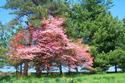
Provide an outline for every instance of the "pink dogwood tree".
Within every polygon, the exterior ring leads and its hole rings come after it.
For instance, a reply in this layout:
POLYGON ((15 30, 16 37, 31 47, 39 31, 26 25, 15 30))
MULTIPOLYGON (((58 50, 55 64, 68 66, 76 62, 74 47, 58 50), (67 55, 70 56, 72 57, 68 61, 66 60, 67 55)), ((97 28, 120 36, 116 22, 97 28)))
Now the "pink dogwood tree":
POLYGON ((66 65, 70 67, 70 68, 74 68, 78 66, 83 66, 88 69, 91 70, 93 70, 92 66, 91 68, 93 61, 93 59, 87 49, 81 45, 77 45, 76 43, 70 41, 70 39, 68 39, 67 35, 65 35, 63 24, 64 24, 64 18, 54 17, 46 20, 43 20, 42 26, 39 28, 30 30, 29 33, 31 34, 28 39, 33 39, 30 42, 30 46, 23 45, 21 48, 16 47, 12 47, 16 49, 16 57, 17 57, 22 60, 26 60, 33 61, 35 68, 36 66, 36 71, 37 75, 40 75, 41 73, 41 66, 43 66, 47 69, 54 65, 55 67, 55 65, 59 67, 62 74, 61 67, 62 65, 66 65))

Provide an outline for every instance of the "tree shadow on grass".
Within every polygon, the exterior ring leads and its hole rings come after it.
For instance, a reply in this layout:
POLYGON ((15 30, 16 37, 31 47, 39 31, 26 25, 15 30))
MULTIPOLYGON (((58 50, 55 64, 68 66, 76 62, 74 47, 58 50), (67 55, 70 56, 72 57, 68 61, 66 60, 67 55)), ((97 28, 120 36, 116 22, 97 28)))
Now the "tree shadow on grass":
POLYGON ((4 81, 9 81, 11 78, 11 76, 0 76, 0 82, 1 83, 3 83, 1 81, 6 80, 4 81))
POLYGON ((74 77, 72 78, 85 75, 86 76, 92 74, 90 73, 76 73, 72 72, 70 73, 65 73, 61 74, 57 73, 51 73, 47 75, 45 73, 41 75, 43 76, 40 77, 44 77, 47 78, 45 77, 50 78, 54 78, 67 77, 67 78, 70 77, 68 78, 74 77))

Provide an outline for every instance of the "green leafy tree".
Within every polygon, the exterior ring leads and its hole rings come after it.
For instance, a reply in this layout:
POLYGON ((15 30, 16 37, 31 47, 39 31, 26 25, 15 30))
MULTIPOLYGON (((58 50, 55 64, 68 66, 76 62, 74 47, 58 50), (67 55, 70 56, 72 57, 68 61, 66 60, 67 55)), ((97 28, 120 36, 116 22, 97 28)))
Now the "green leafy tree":
MULTIPOLYGON (((117 42, 117 48, 121 50, 117 50, 122 54, 118 55, 121 57, 118 57, 119 61, 118 65, 124 72, 125 70, 125 63, 124 65, 125 61, 125 55, 124 54, 125 48, 124 44, 125 46, 125 19, 123 19, 121 26, 122 26, 120 30, 121 30, 118 37, 117 42)), ((117 58, 116 57, 116 59, 117 59, 117 58)))
POLYGON ((119 61, 120 59, 118 67, 120 67, 124 73, 125 71, 125 52, 123 50, 124 53, 120 56, 119 61))
POLYGON ((115 72, 117 72, 117 68, 120 67, 123 69, 124 72, 125 66, 124 62, 125 64, 125 52, 121 49, 116 49, 116 50, 109 52, 110 60, 110 64, 113 66, 115 66, 115 72))
POLYGON ((9 47, 8 49, 9 45, 9 42, 12 36, 15 32, 15 29, 11 28, 10 28, 8 24, 4 25, 1 23, 0 24, 0 66, 8 65, 8 56, 7 56, 9 52, 8 51, 9 47), (9 28, 8 29, 8 27, 9 27, 9 28))
POLYGON ((6 64, 7 60, 6 62, 7 59, 7 55, 6 57, 7 52, 8 42, 9 36, 6 31, 6 27, 1 23, 0 24, 0 67, 6 64))
POLYGON ((77 4, 73 5, 73 6, 70 10, 68 16, 69 16, 66 23, 67 28, 66 29, 68 36, 69 36, 74 39, 81 38, 83 38, 83 42, 89 44, 93 47, 94 47, 94 51, 93 49, 92 54, 94 57, 94 67, 98 67, 98 69, 104 70, 104 71, 108 69, 111 65, 109 61, 109 57, 110 57, 108 53, 109 52, 112 50, 115 50, 117 47, 118 42, 117 42, 122 30, 122 22, 118 20, 119 19, 113 17, 108 10, 112 5, 112 0, 104 0, 106 1, 100 0, 82 0, 81 4, 77 4))
POLYGON ((83 38, 85 43, 91 43, 93 37, 95 32, 101 27, 99 26, 101 25, 97 24, 96 20, 100 15, 101 14, 102 16, 108 13, 108 9, 111 4, 111 1, 105 0, 107 1, 99 0, 83 0, 79 3, 81 4, 77 4, 73 5, 71 9, 69 9, 68 18, 66 23, 67 27, 66 30, 68 35, 73 38, 79 38, 77 37, 83 38))
MULTIPOLYGON (((60 15, 65 14, 68 7, 66 0, 6 0, 7 2, 3 7, 3 8, 8 9, 10 9, 14 11, 10 13, 15 15, 16 15, 16 16, 15 20, 17 21, 19 20, 24 21, 23 17, 24 18, 27 18, 30 22, 34 22, 38 24, 41 24, 37 22, 40 22, 41 18, 46 17, 50 16, 48 15, 54 15, 52 16, 56 15, 60 15)), ((15 23, 17 23, 16 21, 15 23)))
POLYGON ((98 30, 94 33, 93 37, 92 44, 97 47, 97 51, 101 53, 101 52, 105 52, 106 53, 110 51, 111 50, 115 50, 115 49, 117 45, 117 40, 119 35, 121 31, 122 26, 121 28, 121 22, 117 20, 119 19, 112 18, 114 17, 109 14, 106 15, 100 15, 96 20, 96 22, 98 26, 98 30))
POLYGON ((5 66, 3 65, 7 65, 7 51, 9 51, 5 48, 0 47, 0 67, 5 66))
POLYGON ((97 52, 97 48, 95 47, 91 47, 91 54, 93 55, 94 59, 94 65, 92 65, 96 68, 97 72, 104 72, 102 71, 106 72, 104 71, 108 70, 109 66, 110 68, 110 62, 109 64, 110 58, 110 57, 108 53, 104 53, 103 51, 103 53, 99 53, 97 52))
POLYGON ((124 47, 125 43, 125 19, 123 19, 120 30, 119 35, 117 41, 117 48, 119 48, 125 50, 125 45, 124 47))

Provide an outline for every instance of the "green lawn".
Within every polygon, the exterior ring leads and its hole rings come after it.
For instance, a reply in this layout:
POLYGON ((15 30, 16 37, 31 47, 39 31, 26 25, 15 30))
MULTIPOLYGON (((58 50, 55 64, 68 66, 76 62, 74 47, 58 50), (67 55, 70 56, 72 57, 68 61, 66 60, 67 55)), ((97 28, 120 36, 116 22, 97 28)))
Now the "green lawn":
POLYGON ((42 76, 41 78, 37 78, 32 76, 28 77, 22 77, 18 78, 10 76, 0 77, 0 83, 125 83, 125 73, 114 73, 112 74, 99 74, 87 75, 81 74, 77 75, 73 75, 57 76, 52 76, 48 77, 42 76))

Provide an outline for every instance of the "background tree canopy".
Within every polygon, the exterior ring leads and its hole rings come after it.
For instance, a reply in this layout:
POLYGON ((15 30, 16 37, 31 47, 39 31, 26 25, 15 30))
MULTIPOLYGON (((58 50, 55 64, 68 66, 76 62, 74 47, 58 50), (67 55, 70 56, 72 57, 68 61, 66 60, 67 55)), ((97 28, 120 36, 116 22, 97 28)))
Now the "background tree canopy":
POLYGON ((37 27, 41 26, 41 19, 45 18, 49 18, 52 16, 61 16, 65 18, 66 19, 65 26, 65 30, 68 37, 74 40, 78 39, 82 39, 82 43, 87 44, 90 46, 91 50, 91 54, 93 55, 94 59, 94 67, 96 67, 101 70, 106 71, 109 67, 113 66, 122 68, 124 72, 124 62, 125 55, 124 57, 125 48, 124 43, 125 45, 125 20, 120 20, 115 17, 113 17, 109 10, 113 5, 113 1, 111 0, 79 0, 75 2, 72 2, 72 0, 5 0, 8 2, 2 8, 14 10, 11 14, 17 15, 16 16, 16 18, 12 20, 9 24, 11 28, 4 28, 5 26, 1 24, 0 25, 1 26, 0 30, 0 42, 1 46, 6 48, 8 46, 8 42, 14 34, 18 32, 18 30, 23 27, 22 26, 21 22, 25 22, 25 24, 25 25, 28 24, 32 23, 37 27), (6 30, 10 29, 10 33, 11 34, 7 35, 6 30), (26 22, 25 21, 24 18, 28 20, 28 22, 26 22), (119 60, 118 59, 117 61, 118 57, 120 57, 119 60), (115 62, 110 62, 113 60, 115 62))

